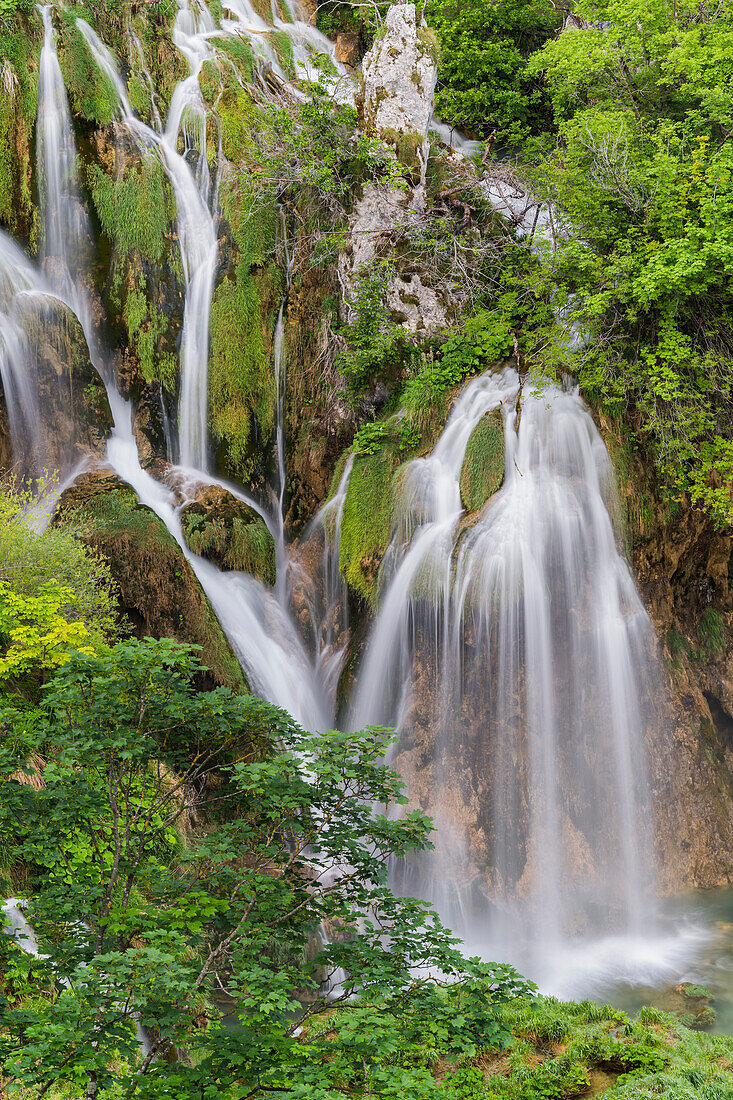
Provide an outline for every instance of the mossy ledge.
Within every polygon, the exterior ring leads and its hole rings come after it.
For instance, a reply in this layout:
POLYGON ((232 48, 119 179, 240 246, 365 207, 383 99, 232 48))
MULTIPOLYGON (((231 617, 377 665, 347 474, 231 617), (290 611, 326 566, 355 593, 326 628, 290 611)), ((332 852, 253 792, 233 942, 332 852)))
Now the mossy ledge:
POLYGON ((237 692, 246 691, 247 687, 240 667, 205 594, 179 547, 162 522, 149 508, 140 504, 132 489, 108 471, 94 471, 78 479, 63 495, 55 522, 60 523, 71 517, 79 526, 85 543, 96 550, 107 560, 120 592, 120 611, 131 623, 138 637, 166 637, 200 646, 202 663, 208 670, 201 686, 223 685, 237 692))
POLYGON ((350 588, 372 606, 376 603, 379 567, 391 536, 394 513, 393 477, 398 465, 396 457, 386 448, 374 454, 362 454, 355 457, 343 509, 339 566, 350 588))
POLYGON ((268 585, 274 585, 276 577, 275 542, 264 520, 255 510, 218 487, 211 487, 197 500, 185 506, 181 513, 182 526, 187 545, 192 551, 205 557, 226 570, 239 570, 249 573, 268 585))
POLYGON ((485 503, 501 486, 504 478, 505 456, 504 424, 501 412, 497 409, 486 413, 472 431, 467 444, 461 472, 460 485, 462 503, 468 512, 478 511, 485 503))

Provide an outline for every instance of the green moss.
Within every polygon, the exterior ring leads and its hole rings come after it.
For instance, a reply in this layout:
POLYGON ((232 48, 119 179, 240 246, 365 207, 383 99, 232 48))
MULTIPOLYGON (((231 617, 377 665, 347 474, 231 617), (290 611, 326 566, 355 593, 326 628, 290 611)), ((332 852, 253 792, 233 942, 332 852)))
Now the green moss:
POLYGON ((203 662, 214 681, 239 692, 246 689, 243 674, 208 600, 180 548, 156 514, 139 503, 130 487, 82 479, 69 494, 60 516, 70 515, 81 530, 84 540, 106 558, 121 594, 121 609, 141 636, 169 637, 201 646, 203 662))
POLYGON ((430 27, 420 27, 417 32, 417 41, 420 54, 429 56, 436 66, 439 65, 441 58, 441 46, 436 34, 430 27))
POLYGON ((391 450, 385 449, 374 454, 356 455, 353 465, 343 509, 340 550, 340 568, 351 588, 373 605, 376 601, 378 585, 378 569, 391 537, 394 513, 393 477, 397 466, 397 461, 391 450))
POLYGON ((118 103, 118 98, 112 83, 98 68, 81 33, 70 14, 66 13, 62 15, 58 44, 58 56, 73 113, 87 121, 106 126, 112 122, 118 103))
POLYGON ((252 82, 254 75, 254 54, 249 44, 243 39, 236 37, 227 37, 216 43, 217 51, 231 60, 235 65, 237 69, 246 80, 252 82))
POLYGON ((224 449, 223 465, 243 482, 249 481, 258 457, 258 444, 269 437, 274 429, 275 384, 272 366, 272 331, 274 323, 274 308, 280 288, 280 274, 274 266, 251 274, 247 265, 239 264, 235 280, 226 278, 215 291, 211 307, 209 387, 211 430, 224 449))
POLYGON ((229 176, 222 184, 220 195, 221 212, 228 225, 236 246, 238 263, 249 269, 255 266, 263 266, 273 259, 275 251, 278 217, 275 187, 271 184, 269 192, 253 188, 252 175, 250 167, 244 167, 229 176))
POLYGON ((87 165, 87 176, 94 204, 104 233, 114 245, 120 258, 134 252, 139 253, 140 257, 154 263, 161 261, 166 249, 165 236, 170 233, 175 213, 175 200, 161 163, 153 153, 136 164, 128 165, 120 179, 115 182, 97 163, 87 165))
POLYGON ((252 135, 260 129, 261 112, 252 98, 233 80, 224 89, 217 103, 217 111, 221 124, 221 137, 223 154, 232 162, 240 161, 247 152, 252 150, 252 135))
POLYGON ((212 515, 203 507, 195 505, 185 509, 182 518, 183 529, 187 544, 192 551, 213 561, 225 569, 243 571, 257 577, 268 585, 274 585, 276 577, 276 560, 274 539, 261 516, 243 506, 239 510, 242 514, 227 515, 223 514, 212 515))
POLYGON ((293 42, 289 35, 283 31, 273 33, 271 37, 279 58, 281 66, 286 76, 290 79, 294 79, 295 75, 294 53, 293 42))
POLYGON ((652 493, 646 474, 638 459, 636 438, 629 428, 619 422, 613 422, 604 433, 604 439, 616 480, 619 514, 614 517, 623 532, 624 539, 630 547, 652 535, 657 527, 652 493))
POLYGON ((504 477, 505 455, 504 426, 501 412, 497 409, 485 414, 474 429, 468 441, 461 473, 460 486, 462 502, 467 511, 471 512, 479 510, 489 498, 500 488, 504 477))
POLYGON ((36 244, 37 218, 32 180, 33 170, 32 138, 36 109, 40 42, 37 24, 17 14, 12 26, 0 25, 0 76, 2 92, 0 96, 0 222, 14 235, 26 238, 34 249, 36 244))
POLYGON ((718 656, 724 652, 726 639, 726 632, 724 620, 720 612, 712 608, 708 608, 701 617, 698 623, 696 633, 702 656, 718 656))
POLYGON ((419 154, 423 144, 423 137, 416 133, 403 133, 386 127, 381 135, 386 143, 394 148, 398 159, 404 166, 411 169, 416 167, 421 163, 419 154))

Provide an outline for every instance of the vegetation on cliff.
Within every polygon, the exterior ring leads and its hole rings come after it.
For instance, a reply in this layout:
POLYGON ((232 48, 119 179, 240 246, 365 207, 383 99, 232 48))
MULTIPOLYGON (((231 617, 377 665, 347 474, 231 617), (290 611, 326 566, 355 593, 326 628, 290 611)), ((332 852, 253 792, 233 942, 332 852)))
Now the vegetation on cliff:
POLYGON ((92 477, 79 479, 62 499, 57 524, 69 523, 91 549, 107 563, 119 593, 119 610, 140 636, 167 637, 199 646, 207 669, 206 681, 224 685, 235 691, 246 690, 243 674, 212 608, 183 553, 160 519, 150 509, 138 503, 135 492, 112 476, 92 477))

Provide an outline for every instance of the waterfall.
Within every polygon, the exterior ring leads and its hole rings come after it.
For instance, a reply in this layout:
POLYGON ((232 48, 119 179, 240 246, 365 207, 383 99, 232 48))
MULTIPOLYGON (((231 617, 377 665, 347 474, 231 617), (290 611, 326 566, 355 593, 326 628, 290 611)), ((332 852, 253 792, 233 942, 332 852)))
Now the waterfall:
POLYGON ((402 732, 395 757, 412 797, 437 819, 436 850, 418 861, 395 869, 398 888, 434 900, 447 923, 473 947, 505 955, 534 974, 542 973, 573 939, 614 933, 631 941, 651 932, 654 872, 645 744, 647 702, 660 685, 654 632, 617 545, 607 505, 614 481, 606 449, 579 395, 554 386, 524 393, 517 416, 517 375, 508 370, 470 381, 460 396, 431 457, 412 461, 401 478, 394 537, 384 560, 380 606, 359 675, 350 720, 353 729, 369 723, 392 725, 402 732), (504 486, 468 523, 460 501, 460 475, 469 436, 485 412, 501 407, 505 426, 504 486))
POLYGON ((316 641, 317 663, 320 679, 324 683, 328 696, 335 699, 338 685, 346 654, 349 622, 347 587, 340 570, 341 528, 345 501, 354 460, 354 456, 350 453, 335 493, 319 512, 311 527, 311 532, 319 527, 323 534, 323 552, 321 570, 323 587, 321 613, 316 622, 316 641))
POLYGON ((87 268, 91 244, 86 217, 77 185, 76 148, 62 75, 57 56, 50 4, 41 9, 44 28, 44 40, 39 63, 37 150, 38 180, 40 202, 43 212, 40 256, 50 271, 50 278, 57 290, 68 298, 80 300, 84 292, 81 283, 87 268))
POLYGON ((180 353, 181 385, 179 416, 180 462, 185 466, 206 470, 208 429, 208 354, 209 320, 217 257, 217 241, 213 216, 208 204, 210 185, 206 154, 205 117, 198 84, 198 73, 209 51, 206 42, 214 27, 204 11, 201 16, 203 31, 196 32, 190 11, 185 3, 180 6, 173 37, 189 61, 191 72, 174 90, 164 133, 159 134, 137 118, 129 102, 126 89, 111 53, 86 21, 80 18, 77 24, 97 64, 115 89, 122 118, 142 152, 153 151, 159 155, 174 192, 177 210, 179 244, 186 288, 180 353), (198 144, 198 167, 194 174, 187 160, 177 149, 179 129, 183 123, 187 149, 193 132, 198 144))
MULTIPOLYGON (((141 468, 132 427, 132 407, 120 395, 105 361, 95 363, 105 383, 114 419, 114 430, 107 444, 106 458, 119 477, 133 487, 142 503, 153 509, 176 540, 207 595, 254 691, 283 707, 307 728, 327 728, 330 712, 311 663, 285 610, 260 582, 245 574, 223 572, 187 549, 173 493, 141 468)), ((48 173, 41 197, 47 263, 54 271, 77 272, 76 287, 68 304, 79 316, 90 350, 101 343, 83 290, 89 230, 81 201, 67 201, 67 196, 78 196, 75 144, 60 69, 56 60, 53 28, 45 11, 44 72, 50 75, 49 94, 39 97, 39 160, 46 165, 65 160, 69 172, 48 173), (53 123, 44 118, 50 104, 53 108, 53 123), (61 224, 51 225, 57 216, 61 224)), ((212 220, 186 162, 167 142, 134 116, 111 54, 88 25, 79 20, 80 28, 95 58, 118 92, 121 114, 142 150, 158 150, 169 173, 178 204, 179 228, 187 236, 181 250, 191 257, 208 225, 216 248, 212 220), (199 224, 195 219, 204 209, 208 213, 199 224)), ((44 287, 43 278, 19 249, 0 234, 0 289, 35 289, 44 287)), ((23 374, 13 390, 19 395, 11 407, 29 419, 37 396, 23 374)), ((197 270, 188 283, 186 307, 190 315, 201 285, 194 286, 197 270)), ((206 443, 206 415, 201 416, 203 451, 206 443)), ((4 384, 10 368, 5 365, 6 357, 0 357, 4 384)), ((181 19, 180 36, 186 36, 188 23, 181 19)), ((196 472, 198 479, 214 480, 196 472)), ((4 333, 0 314, 0 337, 4 333)))
POLYGON ((0 233, 0 374, 9 422, 14 459, 21 464, 24 472, 39 472, 43 464, 43 436, 36 380, 33 375, 32 352, 20 323, 18 308, 19 296, 43 291, 45 282, 21 250, 4 233, 0 233))

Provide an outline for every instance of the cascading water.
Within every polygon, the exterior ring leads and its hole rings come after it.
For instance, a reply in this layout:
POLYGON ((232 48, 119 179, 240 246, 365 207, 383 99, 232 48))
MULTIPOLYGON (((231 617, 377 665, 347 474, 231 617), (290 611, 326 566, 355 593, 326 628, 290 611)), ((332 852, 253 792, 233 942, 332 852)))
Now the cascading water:
POLYGON ((186 288, 180 353, 181 385, 179 416, 179 444, 181 465, 203 470, 207 469, 208 369, 208 343, 210 310, 217 256, 217 241, 213 216, 208 205, 210 182, 206 164, 205 117, 198 84, 198 73, 208 52, 206 41, 212 30, 203 14, 204 29, 196 33, 188 7, 182 3, 177 17, 174 38, 189 60, 192 72, 174 90, 168 119, 163 134, 158 134, 136 116, 129 102, 126 89, 111 53, 90 26, 82 18, 76 21, 97 64, 115 88, 122 118, 142 152, 153 152, 160 156, 176 200, 179 244, 186 288), (187 148, 193 133, 199 143, 196 173, 192 172, 187 160, 177 151, 178 133, 184 119, 187 148))
POLYGON ((323 533, 323 553, 320 573, 323 585, 320 614, 314 617, 314 629, 317 658, 317 671, 329 698, 335 699, 346 653, 349 623, 348 610, 348 594, 345 582, 340 570, 341 527, 346 496, 354 460, 353 455, 349 455, 335 493, 319 512, 311 526, 311 535, 318 527, 323 533))
MULTIPOLYGON (((309 729, 328 725, 329 710, 307 655, 285 611, 263 585, 245 574, 225 573, 187 549, 172 492, 141 468, 132 428, 132 409, 118 392, 104 363, 97 366, 104 379, 116 426, 107 446, 107 459, 116 472, 161 519, 177 541, 203 587, 255 692, 285 708, 309 729)), ((53 81, 52 94, 39 99, 39 158, 48 165, 66 158, 68 174, 50 173, 40 197, 44 220, 47 263, 57 271, 76 271, 78 288, 84 287, 85 244, 90 235, 82 203, 66 202, 66 195, 78 195, 75 144, 49 16, 44 12, 46 63, 45 70, 53 81), (48 124, 43 114, 47 103, 53 104, 55 124, 48 124), (61 211, 61 223, 51 231, 50 221, 61 211), (62 218, 65 211, 73 211, 72 223, 67 226, 62 218)), ((109 52, 87 24, 80 27, 96 59, 118 92, 122 116, 143 150, 158 149, 169 172, 179 206, 179 227, 185 227, 187 244, 194 245, 197 229, 194 214, 206 209, 187 164, 173 148, 135 117, 128 102, 125 88, 109 52)), ((20 250, 0 236, 0 285, 33 289, 43 285, 41 277, 20 250)), ((90 350, 99 343, 99 336, 90 319, 91 313, 81 288, 69 304, 79 313, 90 350)), ((21 410, 32 407, 34 395, 32 385, 15 402, 21 410)), ((186 309, 192 292, 194 300, 199 290, 189 279, 186 309)), ((203 418, 203 451, 206 445, 205 412, 203 418)), ((213 236, 213 221, 207 211, 208 223, 213 236)))
MULTIPOLYGON (((660 685, 653 630, 617 545, 607 505, 614 483, 605 447, 579 395, 553 387, 521 396, 521 418, 516 414, 517 375, 508 369, 467 384, 431 457, 411 462, 402 477, 393 541, 384 560, 380 607, 358 680, 349 725, 387 724, 402 731, 395 759, 413 798, 436 818, 436 850, 427 857, 395 869, 399 889, 434 899, 445 920, 476 950, 506 957, 554 987, 560 979, 553 967, 571 943, 615 933, 617 956, 630 952, 643 970, 641 938, 652 933, 654 865, 645 759, 646 701, 660 685), (461 505, 460 476, 469 435, 487 411, 503 408, 506 462, 503 487, 468 526, 461 505)), ((608 953, 592 960, 599 968, 609 963, 608 953)))
POLYGON ((281 20, 273 3, 272 23, 268 24, 254 9, 249 0, 224 0, 223 6, 234 18, 222 20, 222 27, 228 33, 238 34, 246 38, 259 61, 268 67, 282 85, 288 85, 288 94, 302 99, 302 92, 289 83, 273 42, 273 31, 287 35, 292 45, 293 65, 296 79, 308 83, 320 83, 337 102, 354 103, 353 84, 343 64, 338 60, 333 43, 308 21, 308 16, 297 2, 285 1, 289 19, 281 20))
POLYGON ((39 472, 43 465, 43 440, 37 386, 32 370, 32 354, 18 314, 18 296, 36 293, 44 287, 44 281, 25 255, 4 233, 0 233, 0 375, 9 422, 14 459, 21 464, 24 473, 39 472))

